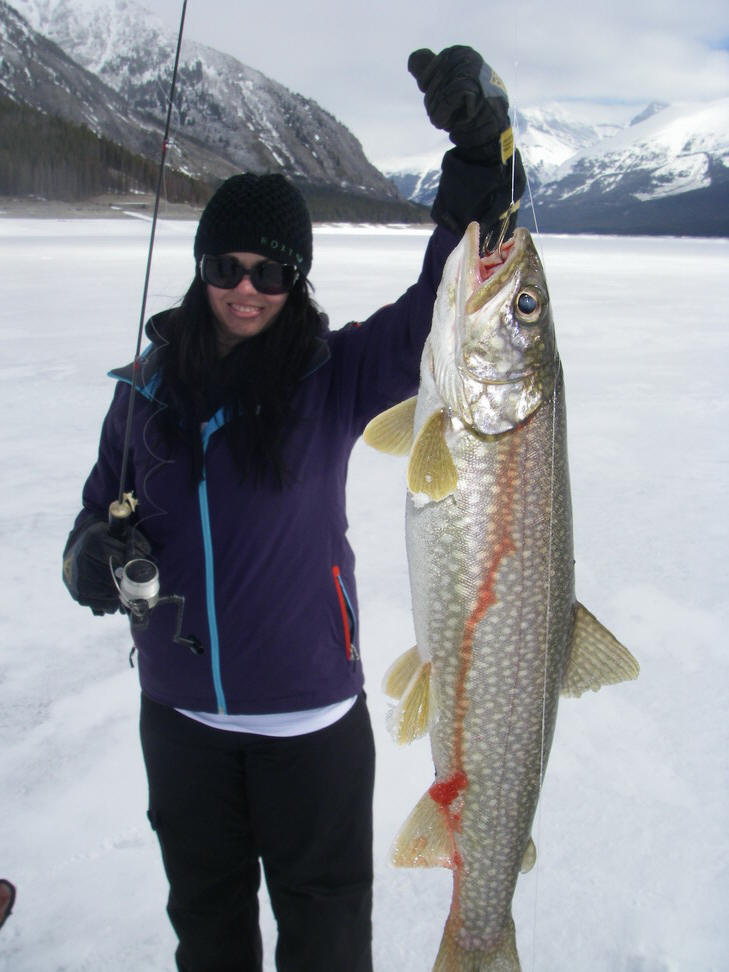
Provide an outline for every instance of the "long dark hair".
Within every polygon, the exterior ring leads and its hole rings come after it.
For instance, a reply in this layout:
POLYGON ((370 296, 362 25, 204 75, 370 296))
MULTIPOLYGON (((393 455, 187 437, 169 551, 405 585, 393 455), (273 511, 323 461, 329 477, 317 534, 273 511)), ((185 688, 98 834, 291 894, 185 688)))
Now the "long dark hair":
POLYGON ((285 468, 283 445, 293 417, 292 402, 296 388, 311 361, 316 339, 323 329, 321 313, 311 297, 307 281, 299 277, 278 315, 262 333, 238 343, 225 357, 220 355, 214 317, 208 301, 206 287, 198 272, 179 306, 170 311, 160 328, 164 345, 160 394, 167 407, 161 414, 164 435, 170 444, 182 440, 190 448, 192 481, 197 484, 203 476, 203 452, 199 427, 222 407, 227 418, 224 433, 242 479, 250 477, 259 484, 270 477, 282 488, 290 478, 292 471, 285 468))

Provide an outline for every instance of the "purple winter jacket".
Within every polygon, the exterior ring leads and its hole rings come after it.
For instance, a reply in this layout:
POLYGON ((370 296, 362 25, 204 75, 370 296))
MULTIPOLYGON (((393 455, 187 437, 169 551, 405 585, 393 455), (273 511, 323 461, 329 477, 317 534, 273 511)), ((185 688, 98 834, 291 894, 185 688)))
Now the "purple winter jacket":
MULTIPOLYGON (((156 606, 145 629, 132 628, 143 692, 160 703, 192 710, 254 714, 296 711, 327 705, 357 694, 365 682, 359 657, 354 555, 346 537, 345 483, 350 452, 367 422, 382 410, 416 393, 422 348, 430 327, 433 303, 445 260, 458 238, 438 227, 430 239, 419 279, 396 303, 382 308, 363 323, 325 334, 309 372, 300 382, 294 405, 296 419, 283 453, 294 482, 281 490, 240 481, 216 413, 203 429, 204 478, 197 488, 190 483, 189 462, 164 459, 154 450, 153 419, 161 404, 155 400, 154 352, 144 360, 134 409, 127 481, 139 500, 139 527, 150 542, 159 569, 162 595, 185 595, 182 635, 195 635, 205 648, 199 657, 174 641, 176 614, 172 605, 156 606)), ((83 489, 83 509, 75 523, 106 517, 109 503, 117 494, 130 385, 122 372, 111 373, 120 379, 102 429, 98 459, 83 489)))

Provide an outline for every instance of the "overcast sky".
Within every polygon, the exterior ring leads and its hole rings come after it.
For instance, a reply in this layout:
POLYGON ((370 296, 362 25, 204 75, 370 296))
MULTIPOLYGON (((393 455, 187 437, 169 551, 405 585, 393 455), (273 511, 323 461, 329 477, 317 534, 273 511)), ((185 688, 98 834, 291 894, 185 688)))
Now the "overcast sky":
MULTIPOLYGON (((440 0, 275 0, 250 4, 234 0, 188 0, 184 36, 223 50, 328 109, 360 139, 369 158, 377 163, 431 149, 441 138, 428 124, 417 87, 405 68, 409 52, 421 46, 437 50, 455 43, 469 44, 479 50, 506 81, 513 105, 526 106, 557 99, 587 99, 643 105, 651 101, 707 100, 729 95, 729 3, 725 0, 695 0, 675 4, 665 0, 440 0)), ((183 0, 154 0, 153 9, 171 26, 177 29, 183 0)))

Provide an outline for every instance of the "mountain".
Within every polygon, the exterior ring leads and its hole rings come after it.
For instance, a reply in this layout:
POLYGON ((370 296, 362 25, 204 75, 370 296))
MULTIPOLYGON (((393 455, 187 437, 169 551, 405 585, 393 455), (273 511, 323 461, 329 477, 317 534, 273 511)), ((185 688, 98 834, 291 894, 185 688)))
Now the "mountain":
POLYGON ((151 153, 159 145, 162 129, 152 118, 143 119, 129 111, 125 100, 93 74, 76 63, 58 46, 32 29, 26 20, 4 1, 0 0, 0 85, 3 93, 14 101, 77 124, 84 124, 94 131, 143 154, 151 153))
MULTIPOLYGON (((293 92, 231 56, 190 41, 183 41, 173 112, 173 145, 169 156, 173 164, 203 178, 245 169, 283 171, 296 180, 369 194, 380 199, 399 199, 397 189, 367 160, 357 138, 315 102, 293 92), (204 162, 189 150, 192 140, 228 164, 204 162)), ((129 0, 90 2, 86 0, 13 0, 13 5, 35 30, 56 43, 67 55, 117 93, 135 115, 165 118, 177 37, 153 13, 129 0)))
POLYGON ((535 194, 534 209, 538 225, 546 231, 616 232, 710 236, 729 236, 729 97, 708 103, 672 105, 643 112, 632 124, 610 137, 571 156, 535 194))
MULTIPOLYGON (((369 162, 355 136, 315 102, 295 93, 231 57, 194 42, 183 42, 167 157, 168 166, 210 186, 236 171, 282 171, 298 183, 307 198, 314 218, 384 221, 424 221, 428 213, 404 199, 394 185, 369 162)), ((90 129, 136 154, 158 161, 177 39, 154 14, 128 0, 15 0, 12 5, 0 0, 0 93, 15 102, 90 129)))
MULTIPOLYGON (((577 113, 558 103, 548 104, 512 111, 514 134, 525 164, 528 168, 532 190, 549 180, 568 159, 577 152, 617 132, 627 123, 628 117, 598 122, 582 120, 577 113)), ((442 154, 453 147, 445 134, 432 152, 385 162, 383 168, 405 196, 425 205, 431 205, 438 186, 442 154)))
MULTIPOLYGON (((522 202, 521 224, 549 232, 592 232, 599 233, 716 236, 729 236, 729 98, 712 102, 674 105, 650 104, 635 117, 590 123, 580 119, 573 106, 552 104, 514 112, 514 130, 531 185, 522 202)), ((438 152, 431 157, 401 161, 386 171, 404 194, 422 204, 431 205, 437 186, 440 157, 438 152)), ((442 151, 452 146, 444 141, 442 151)))

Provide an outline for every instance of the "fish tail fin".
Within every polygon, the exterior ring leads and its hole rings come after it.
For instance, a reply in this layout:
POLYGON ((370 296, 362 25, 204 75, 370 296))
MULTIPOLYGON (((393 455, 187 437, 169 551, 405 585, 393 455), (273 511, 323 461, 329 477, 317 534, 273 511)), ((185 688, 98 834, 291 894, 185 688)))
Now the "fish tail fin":
POLYGON ((396 837, 391 848, 390 855, 391 863, 397 867, 453 867, 453 838, 442 810, 427 791, 409 815, 396 837))
POLYGON ((415 410, 417 398, 413 397, 390 408, 376 416, 366 425, 363 435, 364 442, 379 451, 394 455, 407 455, 410 451, 413 442, 415 410))
POLYGON ((577 601, 571 641, 571 651, 561 685, 561 695, 578 697, 589 689, 596 691, 603 686, 637 678, 639 673, 639 664, 629 651, 581 604, 577 601))
POLYGON ((499 942, 493 946, 482 949, 466 949, 459 943, 453 921, 449 918, 446 924, 439 951, 433 967, 433 972, 499 972, 521 972, 521 967, 516 946, 514 922, 510 919, 499 942))
POLYGON ((431 675, 432 666, 430 661, 422 661, 416 646, 397 659, 385 675, 383 684, 385 693, 399 702, 388 713, 388 729, 397 743, 403 745, 423 736, 428 732, 433 722, 435 709, 431 675))

